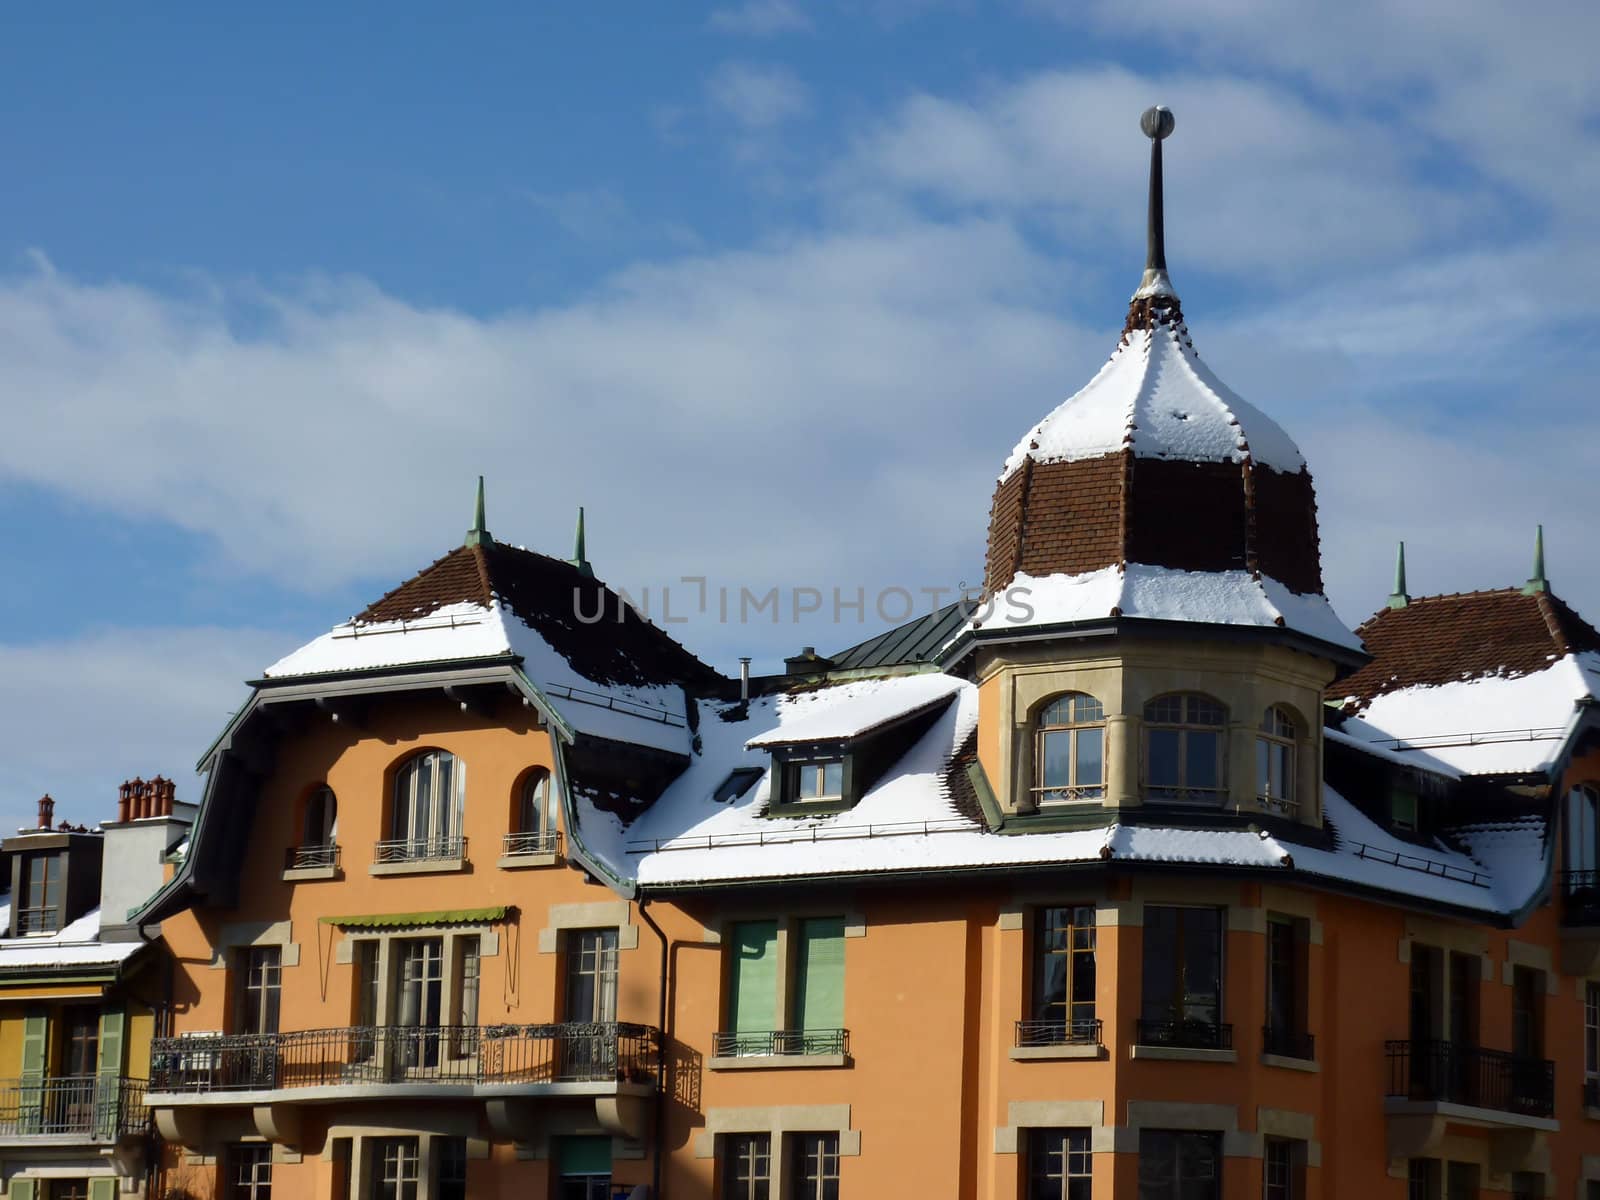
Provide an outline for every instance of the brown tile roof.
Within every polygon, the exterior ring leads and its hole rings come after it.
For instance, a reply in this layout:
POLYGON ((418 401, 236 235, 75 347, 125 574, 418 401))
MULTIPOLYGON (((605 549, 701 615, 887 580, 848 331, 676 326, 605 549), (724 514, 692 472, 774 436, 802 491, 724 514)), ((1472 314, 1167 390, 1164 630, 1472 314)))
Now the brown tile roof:
POLYGON ((577 672, 595 683, 636 686, 677 682, 701 691, 717 691, 727 681, 660 629, 637 614, 610 588, 563 560, 489 540, 483 545, 458 547, 372 604, 353 619, 358 624, 415 620, 448 605, 467 602, 487 606, 496 598, 544 638, 577 672))
POLYGON ((1571 652, 1600 649, 1600 633, 1568 605, 1550 593, 1524 594, 1520 589, 1505 589, 1413 598, 1406 607, 1381 610, 1356 630, 1374 659, 1329 690, 1337 698, 1355 697, 1357 710, 1383 693, 1414 686, 1432 686, 1491 675, 1518 676, 1541 670, 1571 652))

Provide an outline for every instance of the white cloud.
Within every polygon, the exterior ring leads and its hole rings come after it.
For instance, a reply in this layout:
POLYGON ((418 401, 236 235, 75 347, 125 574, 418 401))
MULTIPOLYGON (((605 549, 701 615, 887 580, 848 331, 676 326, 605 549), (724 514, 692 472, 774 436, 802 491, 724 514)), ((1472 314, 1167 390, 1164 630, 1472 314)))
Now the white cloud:
POLYGON ((708 18, 708 26, 717 32, 758 37, 769 37, 785 33, 807 31, 813 27, 809 16, 790 0, 747 0, 742 4, 716 10, 708 18))
POLYGON ((246 628, 134 629, 108 628, 78 637, 21 645, 0 643, 0 722, 7 731, 6 751, 0 758, 0 826, 33 825, 35 800, 47 792, 57 800, 56 819, 89 824, 115 816, 116 787, 127 778, 162 774, 177 781, 179 799, 198 801, 202 780, 193 771, 194 762, 249 693, 242 683, 295 638, 246 628))
POLYGON ((714 109, 747 131, 764 131, 803 116, 810 112, 810 92, 794 71, 779 65, 729 62, 721 65, 711 74, 706 83, 707 98, 714 109))

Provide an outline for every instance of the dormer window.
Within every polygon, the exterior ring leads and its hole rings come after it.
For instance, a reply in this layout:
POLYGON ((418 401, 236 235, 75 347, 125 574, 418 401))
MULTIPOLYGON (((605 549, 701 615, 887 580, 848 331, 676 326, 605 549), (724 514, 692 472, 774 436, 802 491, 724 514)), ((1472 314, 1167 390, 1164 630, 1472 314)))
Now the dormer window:
POLYGON ((843 799, 844 765, 842 758, 798 763, 792 765, 795 781, 793 796, 796 803, 821 803, 843 799))
POLYGON ((1183 803, 1220 804, 1226 793, 1224 745, 1228 715, 1224 705, 1201 694, 1175 693, 1152 699, 1145 707, 1145 759, 1147 794, 1150 799, 1183 803))
POLYGON ((17 915, 16 930, 17 935, 55 933, 60 929, 64 897, 63 855, 58 853, 27 855, 23 865, 23 888, 26 902, 17 915))
POLYGON ((1295 792, 1295 741, 1298 731, 1293 717, 1283 707, 1271 706, 1264 711, 1256 742, 1257 798, 1266 807, 1288 815, 1298 808, 1295 792))
POLYGON ((1056 698, 1040 710, 1036 723, 1034 797, 1040 805, 1101 800, 1104 796, 1104 753, 1105 719, 1102 705, 1094 697, 1081 693, 1067 693, 1056 698))

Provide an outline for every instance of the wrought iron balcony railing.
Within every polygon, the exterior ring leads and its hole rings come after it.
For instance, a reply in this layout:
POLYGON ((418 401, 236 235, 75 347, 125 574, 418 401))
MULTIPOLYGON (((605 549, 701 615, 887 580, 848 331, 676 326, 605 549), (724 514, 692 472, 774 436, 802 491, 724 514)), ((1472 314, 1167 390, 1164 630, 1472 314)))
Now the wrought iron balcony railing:
POLYGON ((290 847, 286 848, 285 869, 290 870, 326 868, 339 868, 341 860, 341 847, 334 843, 290 847))
POLYGON ((1064 1045, 1101 1045, 1102 1023, 1100 1019, 1079 1019, 1070 1021, 1058 1020, 1020 1020, 1015 1023, 1015 1046, 1019 1048, 1064 1045))
POLYGON ((141 1134, 149 1128, 149 1116, 144 1104, 145 1081, 110 1075, 0 1080, 0 1139, 36 1137, 76 1137, 91 1141, 112 1142, 123 1136, 141 1134))
POLYGON ((849 1053, 849 1032, 845 1029, 811 1029, 807 1030, 749 1031, 736 1032, 726 1031, 713 1033, 713 1057, 836 1055, 849 1053))
POLYGON ((1389 1070, 1388 1095, 1397 1098, 1448 1103, 1544 1118, 1554 1114, 1554 1062, 1436 1040, 1422 1041, 1387 1041, 1386 1052, 1389 1070))
POLYGON ((1558 883, 1563 899, 1560 918, 1563 924, 1571 926, 1600 926, 1600 870, 1564 870, 1558 874, 1558 883))
POLYGON ((24 907, 17 911, 17 935, 58 932, 61 926, 61 910, 57 904, 37 907, 24 907))
POLYGON ((1232 1048, 1232 1025, 1191 1018, 1158 1020, 1139 1019, 1136 1024, 1136 1037, 1139 1045, 1178 1048, 1227 1050, 1232 1048))
POLYGON ((378 864, 465 860, 468 840, 464 837, 429 837, 425 838, 403 838, 381 840, 375 843, 374 860, 378 864))
POLYGON ((1311 1061, 1315 1060, 1315 1044, 1313 1035, 1284 1028, 1268 1025, 1263 1027, 1263 1052, 1275 1056, 1311 1061))
POLYGON ((545 854, 559 854, 561 849, 561 834, 558 829, 538 832, 514 832, 505 834, 503 838, 502 855, 511 856, 545 854))
POLYGON ((655 1027, 625 1023, 573 1023, 560 1024, 414 1027, 357 1027, 252 1035, 209 1035, 156 1038, 152 1044, 150 1091, 204 1093, 347 1085, 448 1083, 539 1084, 574 1082, 654 1082, 662 1043, 655 1027))

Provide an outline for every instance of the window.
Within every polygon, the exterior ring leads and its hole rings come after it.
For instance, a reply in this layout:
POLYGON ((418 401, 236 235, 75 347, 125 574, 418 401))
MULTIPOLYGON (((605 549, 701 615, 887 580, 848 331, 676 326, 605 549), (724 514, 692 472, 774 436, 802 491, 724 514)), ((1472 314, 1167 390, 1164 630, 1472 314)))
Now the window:
POLYGON ((420 1160, 418 1138, 377 1138, 373 1148, 373 1200, 417 1200, 420 1181, 420 1160))
POLYGON ((369 1062, 375 1050, 375 1035, 372 1030, 377 1026, 380 983, 379 942, 370 938, 355 941, 354 952, 354 1010, 352 1023, 356 1030, 352 1048, 353 1062, 369 1062))
POLYGON ((617 970, 617 931, 613 929, 571 930, 567 936, 567 979, 565 1019, 570 1022, 606 1023, 616 1021, 617 970))
POLYGON ((1265 710, 1256 742, 1257 762, 1257 797, 1264 806, 1284 814, 1291 814, 1297 810, 1295 787, 1295 741, 1297 734, 1296 722, 1283 707, 1273 706, 1265 710))
POLYGON ((713 793, 713 802, 718 803, 729 803, 745 794, 749 789, 764 773, 762 769, 757 767, 740 767, 732 770, 713 793))
POLYGON ((1139 1039, 1140 1043, 1205 1048, 1226 1048, 1231 1045, 1231 1027, 1221 1024, 1223 909, 1149 905, 1145 908, 1143 938, 1143 992, 1139 1039))
POLYGON ((723 1173, 722 1200, 768 1200, 771 1180, 770 1136, 766 1134, 737 1134, 725 1136, 723 1144, 723 1173))
POLYGON ((1077 1042, 1098 1043, 1098 1031, 1095 1020, 1096 982, 1096 936, 1094 907, 1087 905, 1040 908, 1035 917, 1032 1025, 1022 1032, 1027 1042, 1035 1044, 1077 1042))
POLYGON ((1139 1133, 1139 1200, 1220 1200, 1220 1149, 1218 1135, 1211 1133, 1144 1129, 1139 1133))
POLYGON ((72 1179, 52 1179, 48 1181, 48 1190, 46 1200, 90 1200, 90 1186, 88 1178, 74 1178, 72 1179))
MULTIPOLYGON (((1595 872, 1600 862, 1600 789, 1588 784, 1573 788, 1568 796, 1565 836, 1565 867, 1570 872, 1595 872)), ((1597 881, 1591 878, 1583 882, 1592 885, 1597 881)))
POLYGON ((307 798, 304 811, 301 846, 306 847, 324 847, 333 845, 336 837, 337 801, 332 790, 324 786, 313 791, 307 798))
POLYGON ((715 1049, 719 1054, 760 1055, 773 1053, 776 1041, 778 978, 777 920, 737 922, 732 931, 727 1025, 732 1037, 722 1039, 715 1049))
POLYGON ((611 1138, 603 1136, 575 1136, 556 1139, 556 1154, 558 1178, 557 1200, 611 1200, 611 1138))
POLYGON ((838 1200, 839 1188, 838 1135, 834 1133, 799 1134, 794 1138, 793 1183, 790 1193, 794 1200, 838 1200))
POLYGON ((243 985, 239 1003, 239 1032, 249 1034, 269 1034, 278 1032, 280 1000, 281 948, 274 946, 247 947, 239 953, 243 985))
POLYGON ((1390 823, 1395 830, 1405 832, 1416 832, 1419 826, 1419 796, 1415 789, 1408 785, 1396 783, 1392 788, 1390 795, 1390 823))
POLYGON ((1269 1054, 1306 1059, 1313 1058, 1310 1036, 1306 1034, 1305 989, 1305 945, 1308 940, 1304 922, 1276 916, 1268 918, 1266 934, 1266 1024, 1264 1030, 1264 1049, 1269 1054))
POLYGON ((1542 1174, 1535 1172, 1514 1172, 1512 1176, 1512 1200, 1543 1200, 1545 1193, 1545 1179, 1542 1174))
POLYGON ((458 1002, 456 1024, 463 1027, 477 1026, 478 1016, 481 967, 480 937, 473 935, 458 938, 456 946, 456 982, 455 989, 458 1002))
POLYGON ((1150 797, 1162 800, 1205 803, 1220 802, 1226 790, 1224 767, 1224 742, 1227 711, 1222 705, 1204 696, 1193 694, 1174 694, 1152 700, 1145 707, 1146 781, 1150 797))
POLYGON ((556 829, 551 800, 551 785, 549 773, 541 769, 530 772, 519 789, 512 830, 505 839, 504 851, 507 855, 549 853, 556 850, 556 829))
POLYGON ((1103 709, 1098 700, 1083 693, 1068 693, 1053 700, 1040 711, 1036 722, 1035 767, 1036 783, 1033 791, 1038 803, 1045 804, 1098 800, 1104 797, 1104 755, 1105 721, 1103 709))
POLYGON ((429 750, 415 755, 405 763, 396 776, 390 819, 390 840, 378 844, 379 862, 461 858, 465 851, 461 834, 464 768, 452 754, 437 750, 429 750))
POLYGON ((437 1178, 432 1200, 466 1200, 467 1152, 466 1139, 459 1137, 441 1137, 433 1142, 437 1178))
POLYGON ((1585 1002, 1584 1067, 1586 1083, 1586 1105, 1600 1106, 1600 1070, 1600 984, 1589 982, 1585 988, 1585 1002))
POLYGON ((1027 1156, 1027 1183, 1026 1200, 1091 1200, 1092 1173, 1089 1130, 1082 1128, 1066 1129, 1029 1129, 1025 1133, 1027 1156))
POLYGON ((1439 985, 1441 966, 1441 952, 1435 948, 1412 943, 1410 959, 1410 1010, 1409 1027, 1410 1039, 1414 1042, 1433 1041, 1442 1025, 1442 1002, 1439 985))
POLYGON ((1446 1166, 1446 1188, 1444 1200, 1477 1200, 1479 1193, 1479 1167, 1475 1164, 1451 1161, 1446 1166))
POLYGON ((1410 1159, 1408 1163, 1408 1200, 1440 1200, 1439 1161, 1432 1159, 1410 1159))
POLYGON ((848 1048, 844 1026, 844 917, 838 916, 803 918, 788 924, 788 939, 791 949, 786 962, 779 950, 779 921, 771 920, 740 922, 733 925, 730 951, 727 1026, 713 1038, 715 1056, 794 1054, 841 1054, 848 1048), (781 991, 788 996, 787 1008, 779 1011, 780 979, 788 984, 781 991))
POLYGON ((443 946, 441 938, 400 939, 393 944, 397 964, 397 1001, 394 1022, 401 1061, 408 1068, 437 1066, 439 1053, 439 1029, 442 1023, 443 995, 443 946))
POLYGON ((99 1012, 93 1008, 78 1006, 66 1009, 63 1015, 64 1032, 62 1037, 60 1074, 69 1077, 92 1076, 98 1072, 99 1012))
POLYGON ((808 803, 842 800, 844 765, 842 759, 829 760, 805 762, 791 765, 794 782, 793 794, 797 802, 808 803))
POLYGON ((1299 1200, 1304 1194, 1301 1171, 1304 1158, 1302 1143, 1287 1139, 1270 1137, 1265 1139, 1263 1159, 1263 1200, 1299 1200))
POLYGON ((1541 970, 1518 966, 1513 968, 1513 987, 1512 1054, 1529 1058, 1542 1058, 1543 1051, 1542 1024, 1542 1000, 1545 990, 1545 976, 1541 970))
POLYGON ((63 876, 64 856, 60 854, 35 854, 24 857, 23 885, 27 901, 19 913, 16 928, 17 934, 55 933, 61 927, 63 898, 63 876))
POLYGON ((271 1200, 271 1148, 265 1145, 239 1145, 228 1147, 224 1156, 225 1183, 228 1200, 271 1200))

